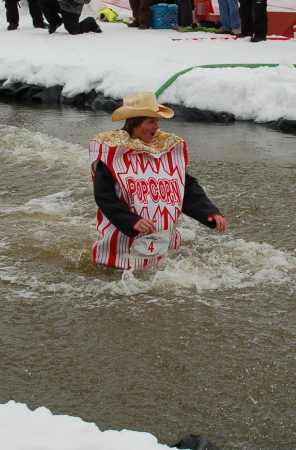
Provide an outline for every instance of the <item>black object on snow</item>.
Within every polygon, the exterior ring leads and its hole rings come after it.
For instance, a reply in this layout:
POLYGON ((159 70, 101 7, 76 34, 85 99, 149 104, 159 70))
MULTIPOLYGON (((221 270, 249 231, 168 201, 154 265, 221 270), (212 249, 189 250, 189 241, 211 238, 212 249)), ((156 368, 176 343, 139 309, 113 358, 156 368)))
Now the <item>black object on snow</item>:
MULTIPOLYGON (((54 103, 62 105, 79 105, 83 107, 88 107, 96 111, 101 110, 111 113, 116 109, 122 105, 122 100, 116 100, 98 93, 93 89, 88 94, 82 93, 70 98, 68 98, 62 95, 63 86, 57 86, 47 87, 18 83, 4 84, 6 80, 0 80, 0 100, 6 101, 12 100, 29 102, 34 103, 54 103)), ((227 123, 232 123, 236 120, 233 114, 225 112, 219 112, 206 110, 202 110, 195 108, 187 108, 181 105, 166 104, 166 106, 174 110, 176 118, 181 118, 187 121, 196 122, 227 123)), ((296 134, 296 120, 292 120, 281 118, 266 124, 277 131, 287 133, 296 134)))
POLYGON ((93 90, 86 94, 82 93, 72 97, 68 98, 62 95, 63 86, 54 86, 46 88, 41 86, 31 85, 19 83, 15 83, 3 85, 5 81, 1 81, 0 84, 0 99, 9 99, 25 101, 33 103, 54 103, 66 105, 80 105, 89 107, 95 110, 103 110, 112 112, 123 104, 122 103, 106 97, 102 94, 98 94, 93 90))
POLYGON ((280 131, 286 133, 296 134, 296 120, 292 120, 281 118, 277 120, 270 123, 269 124, 270 127, 278 131, 280 131))
POLYGON ((194 450, 221 450, 219 447, 214 444, 213 444, 205 437, 201 435, 189 434, 184 437, 169 446, 171 448, 185 449, 194 450))
POLYGON ((92 109, 97 110, 102 110, 112 112, 116 109, 122 106, 122 101, 118 101, 111 98, 106 97, 102 94, 96 94, 96 95, 92 102, 85 106, 90 106, 92 109))
MULTIPOLYGON (((97 93, 93 90, 86 94, 82 93, 70 98, 64 97, 62 94, 63 86, 54 86, 46 88, 41 86, 32 85, 19 83, 15 83, 3 85, 5 80, 0 83, 0 100, 8 99, 31 102, 32 103, 55 103, 63 105, 79 105, 90 108, 96 111, 101 110, 111 113, 116 109, 122 105, 122 100, 116 100, 97 93)), ((235 117, 231 114, 223 112, 205 111, 195 108, 189 108, 179 105, 165 105, 174 109, 175 117, 181 117, 188 121, 202 122, 231 123, 235 121, 235 117)))
POLYGON ((204 20, 200 20, 199 24, 203 27, 208 28, 214 28, 218 29, 222 27, 222 22, 218 21, 204 20))
POLYGON ((0 99, 7 98, 7 97, 14 100, 21 100, 30 102, 49 103, 60 103, 60 99, 62 88, 61 86, 55 86, 47 88, 41 86, 31 85, 19 83, 15 83, 4 85, 2 82, 0 88, 0 99))
POLYGON ((204 122, 227 123, 231 123, 235 122, 235 118, 233 114, 228 113, 224 112, 218 112, 207 110, 202 110, 195 108, 187 108, 184 106, 180 105, 166 104, 165 106, 169 107, 174 110, 175 117, 184 117, 188 121, 204 122))

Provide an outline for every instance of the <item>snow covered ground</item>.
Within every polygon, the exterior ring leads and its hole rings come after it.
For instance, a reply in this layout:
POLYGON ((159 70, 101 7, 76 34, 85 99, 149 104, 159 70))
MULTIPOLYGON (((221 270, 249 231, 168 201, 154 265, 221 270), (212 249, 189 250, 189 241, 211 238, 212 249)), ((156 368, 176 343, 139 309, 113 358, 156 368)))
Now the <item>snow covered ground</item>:
POLYGON ((64 415, 53 415, 47 408, 43 407, 38 408, 33 412, 24 404, 11 401, 4 405, 0 405, 0 438, 1 448, 7 450, 119 450, 165 450, 170 448, 166 445, 159 444, 155 436, 149 433, 124 430, 119 431, 113 430, 109 430, 102 432, 99 429, 94 423, 87 423, 78 417, 72 417, 64 415))
MULTIPOLYGON (((204 110, 222 111, 234 114, 237 119, 265 122, 275 120, 279 118, 296 119, 296 68, 296 39, 274 39, 258 43, 251 43, 248 38, 237 39, 206 32, 181 33, 168 29, 153 29, 142 31, 131 29, 122 23, 100 23, 103 33, 71 36, 61 26, 54 35, 49 35, 47 30, 33 28, 25 0, 21 0, 20 23, 18 30, 7 32, 4 3, 0 3, 0 39, 2 43, 0 51, 0 79, 9 83, 20 82, 49 87, 55 85, 63 86, 63 96, 72 97, 80 93, 87 93, 93 89, 117 100, 136 91, 156 91, 171 77, 181 71, 192 67, 196 68, 177 78, 175 82, 164 91, 159 98, 160 103, 179 104, 204 110), (197 68, 209 64, 279 64, 275 67, 247 68, 243 67, 229 68, 197 68)), ((118 9, 121 18, 128 18, 132 13, 126 9, 118 9)), ((88 5, 84 7, 82 17, 95 14, 88 5)), ((280 5, 293 6, 296 0, 281 0, 280 5)))

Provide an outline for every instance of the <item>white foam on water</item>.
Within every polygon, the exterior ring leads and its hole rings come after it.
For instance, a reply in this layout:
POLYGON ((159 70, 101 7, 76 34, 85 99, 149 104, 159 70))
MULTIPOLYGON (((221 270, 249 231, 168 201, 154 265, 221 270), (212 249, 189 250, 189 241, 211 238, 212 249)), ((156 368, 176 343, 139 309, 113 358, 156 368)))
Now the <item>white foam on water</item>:
POLYGON ((11 126, 0 125, 0 142, 1 158, 6 164, 10 162, 19 164, 31 162, 36 165, 40 165, 43 170, 56 168, 57 164, 61 168, 69 170, 71 166, 75 167, 79 173, 83 168, 85 173, 89 174, 87 159, 88 157, 86 149, 77 144, 68 143, 57 138, 51 137, 42 133, 33 133, 24 128, 19 128, 11 126))
MULTIPOLYGON (((269 245, 252 242, 248 243, 243 240, 229 240, 225 237, 221 242, 212 247, 209 239, 208 249, 199 254, 198 248, 182 248, 173 255, 168 256, 156 267, 138 271, 128 270, 109 269, 108 277, 102 276, 98 265, 98 272, 90 276, 79 273, 78 269, 72 273, 68 273, 58 267, 52 269, 52 273, 44 279, 44 273, 29 273, 25 265, 21 264, 15 264, 6 265, 4 259, 0 274, 0 279, 20 288, 18 296, 34 298, 40 294, 51 297, 74 298, 79 301, 103 304, 117 298, 127 298, 138 295, 142 295, 151 302, 155 298, 177 297, 181 300, 186 296, 215 290, 221 292, 230 289, 242 289, 270 285, 290 285, 291 293, 295 288, 295 279, 296 259, 294 255, 275 249, 269 245), (23 295, 26 290, 30 292, 29 296, 23 295)), ((94 270, 90 260, 89 266, 94 270)))
POLYGON ((30 214, 39 213, 47 214, 51 216, 62 216, 62 217, 71 212, 75 203, 74 199, 72 195, 72 191, 68 189, 64 191, 45 196, 41 198, 35 198, 30 200, 30 201, 19 207, 19 210, 30 214))
POLYGON ((67 247, 57 250, 57 239, 52 232, 51 239, 43 239, 42 232, 39 247, 51 246, 57 251, 58 265, 45 280, 43 272, 32 275, 27 269, 25 264, 13 263, 7 264, 7 258, 4 257, 0 277, 4 281, 8 281, 13 284, 51 296, 60 296, 68 298, 85 299, 91 299, 100 304, 115 298, 129 297, 142 294, 150 299, 175 296, 179 298, 194 293, 199 294, 207 291, 235 289, 241 290, 262 285, 290 285, 291 293, 295 287, 295 279, 296 259, 294 254, 275 249, 268 244, 261 244, 254 242, 247 242, 242 239, 233 239, 228 236, 207 235, 205 231, 203 236, 199 239, 195 238, 181 245, 179 250, 165 257, 157 266, 142 270, 124 270, 109 268, 107 277, 104 273, 105 266, 93 266, 89 256, 89 274, 79 273, 79 265, 69 274, 62 269, 64 259, 63 252, 70 252, 70 261, 77 262, 85 252, 85 248, 74 248, 71 253, 67 247))
POLYGON ((243 240, 229 240, 225 237, 219 245, 218 241, 213 248, 208 239, 208 249, 200 254, 198 248, 182 248, 173 255, 167 256, 158 266, 143 270, 120 270, 110 268, 107 277, 101 275, 99 265, 98 272, 90 278, 80 274, 78 278, 68 277, 68 282, 52 283, 44 283, 33 278, 27 281, 31 290, 37 286, 49 294, 74 298, 100 305, 125 298, 142 295, 150 302, 161 301, 162 298, 175 297, 180 301, 186 296, 216 290, 220 292, 230 289, 242 289, 270 285, 291 285, 291 290, 294 290, 295 281, 294 277, 296 266, 296 259, 294 255, 275 249, 269 245, 252 242, 248 243, 243 240))
POLYGON ((153 289, 166 289, 172 292, 181 289, 194 291, 198 293, 205 291, 252 287, 262 284, 270 284, 275 285, 293 282, 296 266, 296 258, 291 254, 278 250, 267 244, 261 244, 253 242, 248 243, 242 239, 228 241, 226 237, 211 247, 211 238, 206 242, 207 248, 203 248, 201 253, 199 247, 183 247, 171 257, 167 256, 161 264, 162 269, 155 272, 151 271, 151 275, 148 280, 141 280, 141 273, 129 271, 124 273, 120 285, 112 286, 116 294, 120 288, 128 295, 138 294, 149 287, 149 291, 153 289))

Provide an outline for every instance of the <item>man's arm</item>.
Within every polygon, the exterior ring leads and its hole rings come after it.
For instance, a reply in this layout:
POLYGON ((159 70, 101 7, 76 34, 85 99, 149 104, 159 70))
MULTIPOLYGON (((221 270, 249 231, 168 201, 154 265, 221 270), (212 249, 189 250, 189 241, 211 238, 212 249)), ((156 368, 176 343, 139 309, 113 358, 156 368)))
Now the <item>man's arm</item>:
POLYGON ((103 162, 99 161, 96 167, 94 179, 94 195, 96 203, 101 211, 116 228, 124 234, 130 237, 132 237, 138 234, 138 232, 132 229, 133 225, 142 218, 131 211, 126 204, 121 201, 117 195, 115 189, 115 181, 109 169, 103 162))
MULTIPOLYGON (((209 199, 206 194, 204 190, 199 184, 197 179, 186 173, 185 180, 185 188, 184 199, 183 203, 182 212, 192 218, 198 221, 204 225, 210 228, 216 228, 217 224, 215 218, 216 215, 221 217, 225 220, 219 210, 209 199)), ((219 229, 218 231, 223 231, 219 229)))

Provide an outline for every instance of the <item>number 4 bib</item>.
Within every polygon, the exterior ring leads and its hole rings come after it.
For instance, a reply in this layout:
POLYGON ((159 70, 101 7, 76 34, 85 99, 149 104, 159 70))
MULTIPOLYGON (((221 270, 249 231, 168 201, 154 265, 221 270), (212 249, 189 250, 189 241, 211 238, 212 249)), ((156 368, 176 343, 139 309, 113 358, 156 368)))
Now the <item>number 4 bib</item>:
POLYGON ((166 230, 165 231, 157 232, 151 234, 140 238, 135 240, 132 245, 130 249, 130 253, 123 256, 131 258, 139 258, 146 259, 158 257, 165 255, 168 251, 168 249, 172 234, 166 230))

